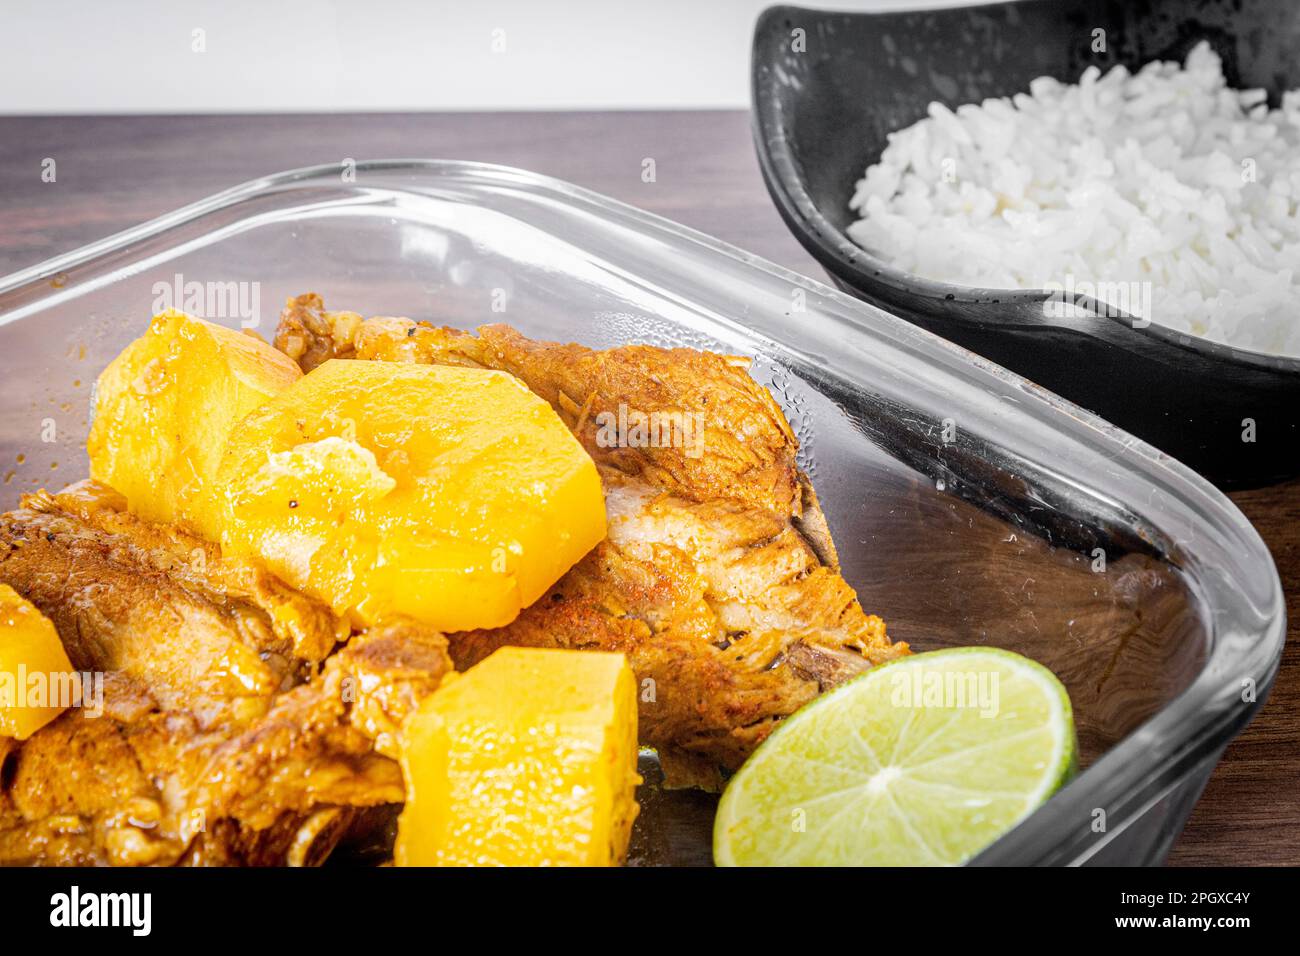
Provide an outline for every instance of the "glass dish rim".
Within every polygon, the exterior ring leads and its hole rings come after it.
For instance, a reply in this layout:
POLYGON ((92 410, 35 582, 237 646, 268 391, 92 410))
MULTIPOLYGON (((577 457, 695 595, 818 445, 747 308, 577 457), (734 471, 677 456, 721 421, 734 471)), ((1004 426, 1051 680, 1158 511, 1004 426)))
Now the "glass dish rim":
MULTIPOLYGON (((1207 621, 1211 647, 1200 673, 1188 686, 1100 757, 1064 789, 975 859, 974 863, 1079 863, 1107 841, 1086 843, 1086 834, 1067 834, 1098 805, 1126 809, 1116 833, 1244 727, 1265 700, 1278 671, 1286 630, 1285 602, 1276 566, 1260 535, 1225 494, 1185 466, 1096 415, 963 348, 876 307, 684 225, 565 181, 504 165, 441 159, 379 159, 355 162, 355 173, 407 174, 442 179, 459 176, 476 186, 510 187, 530 194, 558 197, 575 207, 585 205, 609 220, 632 224, 638 231, 733 260, 737 265, 813 292, 837 313, 830 317, 864 335, 916 341, 1021 391, 1026 398, 1097 433, 1092 445, 1122 445, 1124 469, 1133 474, 1155 467, 1204 516, 1207 512, 1253 549, 1242 560, 1262 558, 1267 574, 1268 606, 1278 609, 1262 629, 1249 632, 1257 639, 1250 658, 1259 668, 1258 694, 1252 704, 1234 711, 1215 705, 1214 694, 1223 684, 1210 682, 1212 665, 1231 652, 1218 639, 1222 627, 1216 616, 1207 621), (1149 765, 1134 757, 1149 756, 1151 741, 1171 741, 1177 744, 1149 765)), ((0 326, 42 308, 47 299, 69 291, 46 280, 103 258, 123 253, 131 246, 260 196, 302 186, 357 187, 341 180, 339 164, 323 164, 290 170, 250 180, 79 248, 0 278, 0 307, 6 295, 38 282, 45 286, 14 312, 0 312, 0 326)), ((1208 609, 1214 610, 1209 594, 1197 595, 1208 609)))

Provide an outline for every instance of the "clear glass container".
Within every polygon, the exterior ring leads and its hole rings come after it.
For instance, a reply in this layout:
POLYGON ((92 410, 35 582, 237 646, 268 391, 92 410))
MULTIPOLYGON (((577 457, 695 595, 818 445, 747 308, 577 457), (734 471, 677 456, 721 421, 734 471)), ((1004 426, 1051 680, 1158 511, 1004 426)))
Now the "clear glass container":
MULTIPOLYGON (((88 398, 96 375, 163 304, 180 306, 215 321, 272 332, 284 298, 313 289, 333 307, 463 326, 506 321, 529 336, 603 346, 632 342, 705 348, 753 357, 752 372, 778 399, 802 443, 801 460, 818 490, 848 578, 867 610, 885 617, 891 635, 921 650, 983 642, 1033 656, 1056 672, 1071 692, 1081 742, 1082 774, 974 862, 1019 864, 1152 863, 1163 859, 1227 743, 1260 707, 1277 672, 1285 631, 1283 597, 1273 561, 1252 526, 1222 494, 1181 465, 1085 411, 888 313, 686 228, 572 186, 517 170, 461 162, 380 161, 358 164, 353 178, 334 166, 293 171, 252 182, 0 281, 0 507, 13 507, 21 493, 85 477, 88 398)), ((644 864, 709 862, 713 798, 697 792, 657 790, 651 762, 631 861, 644 864)))

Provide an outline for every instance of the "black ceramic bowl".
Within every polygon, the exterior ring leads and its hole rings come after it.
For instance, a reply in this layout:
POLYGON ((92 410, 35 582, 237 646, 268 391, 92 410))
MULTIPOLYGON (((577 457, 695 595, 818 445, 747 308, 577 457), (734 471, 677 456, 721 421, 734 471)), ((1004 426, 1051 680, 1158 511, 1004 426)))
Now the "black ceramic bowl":
POLYGON ((915 12, 846 14, 783 6, 766 9, 756 26, 752 66, 755 141, 765 181, 789 227, 840 287, 970 349, 1096 412, 1227 487, 1256 486, 1300 474, 1300 359, 1270 356, 1218 344, 1104 312, 1083 296, 1071 318, 1047 318, 1043 305, 1047 291, 988 290, 933 282, 893 268, 849 240, 844 231, 857 217, 847 206, 856 182, 883 151, 888 133, 922 119, 931 100, 955 106, 1023 91, 1040 74, 1075 83, 1087 65, 1136 67, 1153 59, 1180 59, 1203 38, 1219 53, 1232 86, 1266 88, 1274 105, 1283 90, 1300 85, 1300 4, 1289 0, 1028 0, 1012 3, 915 12), (1093 53, 1098 29, 1105 31, 1105 52, 1093 53))

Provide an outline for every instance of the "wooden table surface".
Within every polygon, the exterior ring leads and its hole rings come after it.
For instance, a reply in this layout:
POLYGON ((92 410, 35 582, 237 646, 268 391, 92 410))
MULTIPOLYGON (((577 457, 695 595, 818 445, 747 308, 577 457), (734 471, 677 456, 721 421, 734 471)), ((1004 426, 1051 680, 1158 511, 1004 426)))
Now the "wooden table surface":
MULTIPOLYGON (((368 158, 435 157, 469 159, 513 165, 562 178, 679 221, 822 281, 825 275, 786 230, 765 193, 752 150, 748 117, 744 112, 586 113, 0 118, 0 275, 28 266, 246 180, 293 167, 368 158), (55 159, 55 183, 42 181, 43 160, 55 159), (655 159, 655 182, 642 182, 643 160, 655 159)), ((1289 639, 1280 676, 1265 709, 1227 751, 1169 860, 1175 864, 1300 864, 1300 648, 1295 640, 1300 623, 1300 481, 1232 496, 1272 549, 1288 597, 1289 639)))

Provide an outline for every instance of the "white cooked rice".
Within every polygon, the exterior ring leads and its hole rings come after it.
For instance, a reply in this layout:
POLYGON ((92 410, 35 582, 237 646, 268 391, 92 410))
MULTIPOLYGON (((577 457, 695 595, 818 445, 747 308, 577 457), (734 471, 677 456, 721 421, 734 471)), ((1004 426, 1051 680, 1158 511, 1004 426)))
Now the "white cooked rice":
POLYGON ((1189 53, 1184 68, 1173 62, 1151 62, 1134 75, 1119 66, 1104 74, 1090 66, 1074 86, 1043 76, 1030 83, 1030 92, 952 109, 932 102, 926 119, 892 134, 881 158, 858 183, 850 205, 862 218, 847 229, 852 240, 899 268, 935 280, 985 288, 1042 289, 1089 294, 1147 320, 1209 339, 1260 351, 1300 356, 1300 323, 1293 314, 1300 303, 1300 91, 1284 94, 1281 109, 1268 110, 1264 90, 1229 90, 1217 55, 1203 42, 1189 53))

